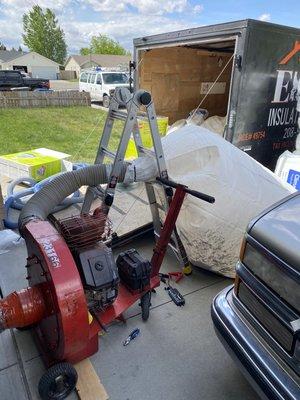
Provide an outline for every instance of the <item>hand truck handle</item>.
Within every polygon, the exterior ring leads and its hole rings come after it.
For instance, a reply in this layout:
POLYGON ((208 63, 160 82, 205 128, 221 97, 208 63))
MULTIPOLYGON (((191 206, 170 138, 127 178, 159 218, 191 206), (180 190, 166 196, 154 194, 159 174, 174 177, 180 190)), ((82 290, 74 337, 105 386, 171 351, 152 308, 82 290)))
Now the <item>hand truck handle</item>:
POLYGON ((180 186, 183 188, 185 192, 193 196, 209 203, 213 203, 215 202, 215 198, 211 196, 200 192, 195 190, 190 189, 186 186, 163 178, 158 177, 155 179, 164 185, 177 189, 176 188, 180 186))

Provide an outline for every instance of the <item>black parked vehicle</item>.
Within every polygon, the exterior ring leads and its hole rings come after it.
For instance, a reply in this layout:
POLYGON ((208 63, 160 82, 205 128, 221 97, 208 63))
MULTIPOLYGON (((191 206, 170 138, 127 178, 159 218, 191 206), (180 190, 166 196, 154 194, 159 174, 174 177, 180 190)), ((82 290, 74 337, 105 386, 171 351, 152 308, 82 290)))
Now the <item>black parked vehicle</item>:
POLYGON ((23 88, 28 88, 29 90, 42 89, 49 89, 50 85, 49 80, 45 79, 40 79, 24 77, 20 71, 16 70, 0 70, 0 91, 6 91, 14 89, 23 88))
POLYGON ((253 221, 249 225, 241 251, 240 260, 236 267, 237 277, 234 285, 222 291, 214 300, 212 307, 212 317, 216 332, 228 351, 239 364, 242 370, 257 390, 262 398, 288 400, 300 399, 300 219, 300 193, 298 192, 273 205, 253 221))

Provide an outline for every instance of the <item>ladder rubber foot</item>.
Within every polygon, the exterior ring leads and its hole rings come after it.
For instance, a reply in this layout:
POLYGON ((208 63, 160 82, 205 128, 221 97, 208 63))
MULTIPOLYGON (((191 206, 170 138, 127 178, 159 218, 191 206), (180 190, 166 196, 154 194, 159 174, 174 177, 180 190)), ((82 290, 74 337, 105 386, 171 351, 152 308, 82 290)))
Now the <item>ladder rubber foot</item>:
POLYGON ((191 265, 187 265, 183 267, 182 271, 184 275, 191 275, 192 273, 192 269, 191 265))

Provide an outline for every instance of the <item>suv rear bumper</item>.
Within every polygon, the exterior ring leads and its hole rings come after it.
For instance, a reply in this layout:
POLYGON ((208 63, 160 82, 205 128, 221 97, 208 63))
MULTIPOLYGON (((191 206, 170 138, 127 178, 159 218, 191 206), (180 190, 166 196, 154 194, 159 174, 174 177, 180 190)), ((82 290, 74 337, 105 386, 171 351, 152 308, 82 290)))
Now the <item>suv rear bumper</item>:
POLYGON ((300 398, 300 388, 288 372, 276 359, 266 347, 253 332, 253 331, 238 313, 235 309, 232 301, 233 291, 233 287, 231 286, 219 293, 213 301, 211 313, 216 333, 227 350, 234 360, 238 363, 240 368, 246 377, 261 397, 266 399, 283 400, 295 400, 300 398))

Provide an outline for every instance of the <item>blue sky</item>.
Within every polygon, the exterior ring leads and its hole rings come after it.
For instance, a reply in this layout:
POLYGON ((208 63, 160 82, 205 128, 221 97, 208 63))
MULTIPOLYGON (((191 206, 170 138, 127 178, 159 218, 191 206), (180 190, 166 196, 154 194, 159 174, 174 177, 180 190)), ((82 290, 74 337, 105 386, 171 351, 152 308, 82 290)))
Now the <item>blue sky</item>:
POLYGON ((243 0, 203 0, 108 0, 14 0, 0 0, 0 41, 9 46, 23 46, 22 39, 22 15, 35 4, 53 9, 56 14, 60 24, 65 32, 69 53, 77 53, 81 47, 87 46, 92 36, 100 33, 109 35, 120 42, 123 46, 130 50, 132 49, 132 38, 191 27, 225 22, 248 18, 258 19, 291 26, 300 27, 300 0, 247 1, 243 0))

